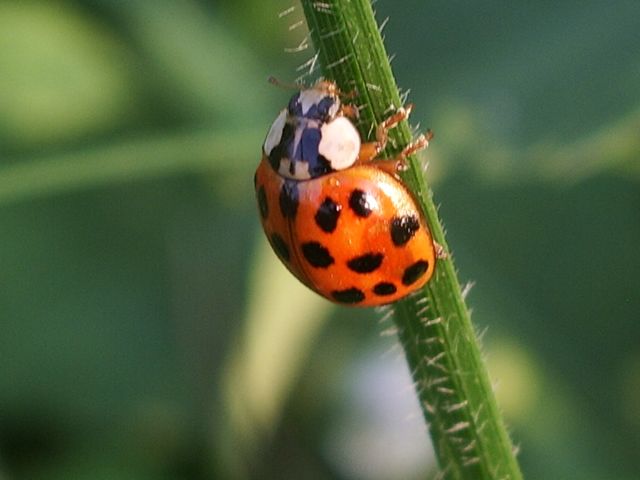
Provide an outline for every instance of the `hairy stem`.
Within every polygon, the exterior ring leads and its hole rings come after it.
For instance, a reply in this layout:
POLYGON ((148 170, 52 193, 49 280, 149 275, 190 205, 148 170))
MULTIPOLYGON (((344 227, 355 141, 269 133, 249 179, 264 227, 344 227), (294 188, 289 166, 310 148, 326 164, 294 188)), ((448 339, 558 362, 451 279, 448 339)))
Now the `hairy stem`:
MULTIPOLYGON (((499 412, 459 283, 451 256, 438 260, 434 277, 423 290, 394 306, 399 338, 404 348, 441 468, 442 478, 479 480, 520 479, 521 475, 510 440, 499 412)), ((401 99, 369 0, 303 0, 302 4, 319 64, 325 77, 335 81, 344 92, 356 91, 361 114, 358 127, 363 137, 370 138, 376 125, 402 104, 401 99)), ((409 170, 401 176, 422 205, 434 238, 446 252, 448 248, 434 202, 425 181, 419 161, 412 157, 409 170)), ((403 122, 390 132, 390 149, 398 151, 412 140, 412 133, 407 123, 403 122)))

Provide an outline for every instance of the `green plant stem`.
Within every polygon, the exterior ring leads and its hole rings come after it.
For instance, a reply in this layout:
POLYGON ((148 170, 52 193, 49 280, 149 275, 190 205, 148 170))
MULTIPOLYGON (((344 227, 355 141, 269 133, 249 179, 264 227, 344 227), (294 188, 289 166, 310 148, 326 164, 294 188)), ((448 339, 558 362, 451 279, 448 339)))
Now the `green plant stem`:
MULTIPOLYGON (((416 386, 417 393, 430 430, 443 478, 480 480, 519 479, 521 475, 513 450, 496 402, 451 257, 438 260, 434 276, 424 289, 414 296, 395 305, 395 322, 416 386)), ((356 91, 361 114, 358 127, 363 137, 370 137, 373 127, 402 104, 369 0, 303 0, 302 5, 324 77, 335 81, 344 92, 356 91)), ((418 161, 412 157, 409 170, 401 176, 422 205, 435 240, 448 252, 442 226, 418 161)), ((391 149, 396 151, 413 139, 408 123, 404 122, 390 132, 391 149)))

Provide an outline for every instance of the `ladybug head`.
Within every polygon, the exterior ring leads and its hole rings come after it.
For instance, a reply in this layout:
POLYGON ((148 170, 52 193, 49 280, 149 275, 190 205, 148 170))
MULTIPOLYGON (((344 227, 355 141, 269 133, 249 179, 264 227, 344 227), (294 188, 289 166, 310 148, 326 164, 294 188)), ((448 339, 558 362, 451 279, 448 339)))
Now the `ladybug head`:
POLYGON ((341 107, 341 103, 338 94, 337 88, 333 82, 321 81, 311 88, 302 90, 291 97, 288 107, 288 112, 290 116, 303 118, 325 122, 332 120, 338 113, 341 107))

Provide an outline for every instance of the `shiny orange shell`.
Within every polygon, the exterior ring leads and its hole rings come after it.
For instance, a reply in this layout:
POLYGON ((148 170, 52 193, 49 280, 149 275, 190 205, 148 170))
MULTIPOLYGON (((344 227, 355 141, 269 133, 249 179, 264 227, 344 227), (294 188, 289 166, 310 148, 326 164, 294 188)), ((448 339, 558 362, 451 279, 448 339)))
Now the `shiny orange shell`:
POLYGON ((362 306, 373 306, 391 303, 422 287, 431 277, 435 268, 436 254, 433 241, 423 215, 409 192, 400 181, 390 174, 375 166, 375 162, 350 168, 303 181, 286 180, 271 168, 264 155, 255 175, 255 187, 263 228, 274 251, 290 271, 308 287, 334 302, 362 306))

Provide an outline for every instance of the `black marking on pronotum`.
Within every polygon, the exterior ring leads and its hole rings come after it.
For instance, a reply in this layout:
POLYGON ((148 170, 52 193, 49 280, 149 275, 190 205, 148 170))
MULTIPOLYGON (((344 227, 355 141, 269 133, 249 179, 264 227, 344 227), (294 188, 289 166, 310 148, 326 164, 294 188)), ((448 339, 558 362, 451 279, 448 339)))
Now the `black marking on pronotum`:
POLYGON ((354 272, 363 274, 372 272, 379 268, 383 260, 384 255, 380 253, 369 253, 356 257, 352 259, 347 262, 347 266, 354 272))
POLYGON ((275 233, 271 235, 270 239, 272 247, 278 256, 283 260, 288 262, 290 259, 290 252, 288 247, 286 243, 282 237, 279 234, 275 233))
POLYGON ((402 283, 407 286, 411 285, 418 280, 421 276, 425 274, 428 269, 429 265, 428 261, 424 260, 420 260, 405 269, 402 279, 402 283))
POLYGON ((386 296, 394 294, 397 290, 396 286, 392 283, 384 282, 380 282, 374 286, 373 291, 376 295, 381 296, 386 296))
POLYGON ((262 218, 265 219, 267 218, 269 211, 266 194, 264 186, 260 186, 257 193, 257 197, 260 213, 262 218))
POLYGON ((280 209, 283 217, 290 219, 294 219, 297 213, 299 198, 298 185, 296 181, 288 179, 285 179, 281 189, 279 199, 280 209))
POLYGON ((391 238, 395 246, 403 246, 413 237, 420 227, 420 222, 417 216, 413 215, 406 215, 399 217, 394 217, 391 223, 391 238))
POLYGON ((338 302, 342 303, 351 304, 358 303, 365 299, 365 293, 355 287, 347 289, 343 290, 335 290, 331 292, 331 296, 338 302))
POLYGON ((290 150, 295 136, 295 126, 288 123, 286 123, 283 129, 280 141, 271 151, 268 155, 269 162, 271 166, 275 171, 279 170, 280 165, 282 158, 288 158, 291 154, 290 150))
POLYGON ((310 162, 309 167, 309 173, 312 178, 315 178, 335 171, 331 166, 330 161, 320 154, 318 154, 315 162, 310 162))
POLYGON ((327 197, 317 210, 315 217, 315 221, 319 228, 325 232, 330 233, 334 231, 337 225, 337 222, 342 208, 339 204, 335 202, 329 197, 327 197))
POLYGON ((349 205, 356 215, 365 218, 369 216, 372 211, 372 207, 371 202, 368 195, 363 191, 358 189, 354 189, 351 194, 349 200, 349 205))
POLYGON ((308 242, 301 245, 302 252, 306 260, 313 266, 319 268, 326 268, 334 263, 334 259, 327 248, 317 242, 308 242))

